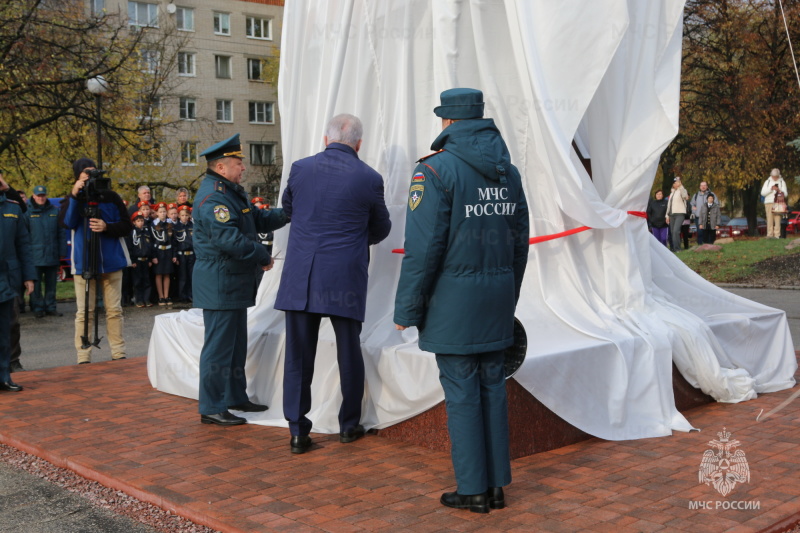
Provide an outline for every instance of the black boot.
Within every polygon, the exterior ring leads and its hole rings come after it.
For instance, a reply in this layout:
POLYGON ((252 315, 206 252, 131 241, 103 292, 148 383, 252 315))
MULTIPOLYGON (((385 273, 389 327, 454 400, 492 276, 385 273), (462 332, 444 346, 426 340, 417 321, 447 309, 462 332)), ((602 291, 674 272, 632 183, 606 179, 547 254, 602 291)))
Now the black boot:
POLYGON ((489 513, 489 507, 487 493, 475 495, 461 495, 456 492, 448 492, 441 495, 440 502, 445 506, 458 509, 468 509, 472 512, 479 513, 489 513))
POLYGON ((488 493, 488 504, 491 509, 503 509, 505 506, 504 496, 504 492, 502 487, 490 487, 488 493))

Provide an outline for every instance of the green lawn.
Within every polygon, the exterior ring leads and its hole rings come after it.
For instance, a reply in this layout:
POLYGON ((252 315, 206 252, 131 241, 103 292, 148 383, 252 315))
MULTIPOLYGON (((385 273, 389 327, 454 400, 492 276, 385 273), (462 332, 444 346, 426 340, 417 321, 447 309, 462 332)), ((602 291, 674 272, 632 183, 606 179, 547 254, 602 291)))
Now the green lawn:
POLYGON ((69 281, 61 282, 56 284, 56 298, 58 301, 71 300, 75 300, 75 290, 73 281, 69 281))
POLYGON ((744 280, 758 273, 754 265, 768 258, 795 253, 800 253, 800 246, 788 251, 784 248, 792 239, 778 239, 748 238, 738 238, 732 243, 722 244, 721 252, 694 252, 690 250, 682 250, 677 255, 685 264, 708 280, 715 283, 730 283, 744 280))

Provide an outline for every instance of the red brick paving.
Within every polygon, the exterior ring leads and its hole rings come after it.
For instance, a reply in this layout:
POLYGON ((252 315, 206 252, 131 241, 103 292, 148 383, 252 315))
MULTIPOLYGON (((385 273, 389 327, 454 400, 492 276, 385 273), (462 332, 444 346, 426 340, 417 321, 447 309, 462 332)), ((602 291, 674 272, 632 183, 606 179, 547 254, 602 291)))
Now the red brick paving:
POLYGON ((351 532, 356 531, 613 531, 786 531, 800 520, 800 453, 800 399, 759 423, 756 416, 777 406, 798 389, 769 394, 741 404, 710 404, 685 412, 689 421, 703 432, 675 433, 672 437, 618 442, 593 439, 513 461, 514 482, 506 491, 507 508, 482 515, 443 508, 438 501, 441 492, 455 488, 448 454, 372 436, 347 445, 339 444, 337 435, 313 435, 317 447, 305 455, 289 454, 287 430, 253 425, 227 428, 199 424, 195 401, 154 391, 147 380, 145 358, 131 360, 26 372, 17 378, 27 389, 20 394, 0 393, 0 441, 198 522, 223 531, 351 532), (751 470, 751 482, 739 485, 724 499, 710 486, 698 484, 698 467, 708 442, 725 426, 741 443, 751 470), (690 502, 759 502, 760 509, 689 509, 690 502))

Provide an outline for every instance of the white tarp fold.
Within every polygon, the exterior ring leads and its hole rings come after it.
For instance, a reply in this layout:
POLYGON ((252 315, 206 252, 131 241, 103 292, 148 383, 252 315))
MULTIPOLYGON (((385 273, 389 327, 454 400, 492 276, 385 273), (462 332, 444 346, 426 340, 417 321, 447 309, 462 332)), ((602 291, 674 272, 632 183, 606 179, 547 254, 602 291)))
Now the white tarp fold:
MULTIPOLYGON (((627 213, 645 209, 660 154, 677 132, 683 1, 596 0, 567 4, 543 0, 330 0, 291 0, 285 7, 279 92, 285 181, 290 162, 322 150, 323 126, 333 114, 353 112, 364 121, 365 135, 360 157, 383 174, 393 229, 387 240, 371 249, 369 293, 362 342, 367 374, 363 421, 366 427, 387 427, 431 408, 443 399, 433 355, 417 349, 415 328, 401 333, 392 328, 393 301, 401 259, 390 250, 402 247, 408 184, 415 160, 427 153, 442 124, 432 113, 442 90, 463 85, 482 89, 486 100, 486 115, 496 121, 523 176, 530 206, 532 235, 545 235, 584 225, 597 229, 532 246, 517 315, 528 332, 529 352, 515 379, 549 408, 579 429, 605 439, 631 439, 666 435, 692 426, 675 408, 671 367, 673 360, 689 382, 721 401, 736 402, 792 386, 796 364, 785 314, 725 292, 690 271, 648 233, 644 220, 627 213), (573 140, 591 160, 591 178, 572 149, 573 140)), ((284 330, 282 313, 272 310, 282 265, 264 276, 256 307, 249 309, 248 388, 251 397, 272 407, 266 413, 247 416, 253 423, 286 426, 281 408, 284 330)), ((196 398, 199 355, 203 337, 202 314, 194 310, 158 316, 151 340, 148 365, 152 385, 165 392, 196 398)), ((333 330, 326 320, 321 331, 312 395, 314 431, 336 432, 340 395, 333 330)), ((289 229, 276 231, 275 252, 285 248, 289 229)))

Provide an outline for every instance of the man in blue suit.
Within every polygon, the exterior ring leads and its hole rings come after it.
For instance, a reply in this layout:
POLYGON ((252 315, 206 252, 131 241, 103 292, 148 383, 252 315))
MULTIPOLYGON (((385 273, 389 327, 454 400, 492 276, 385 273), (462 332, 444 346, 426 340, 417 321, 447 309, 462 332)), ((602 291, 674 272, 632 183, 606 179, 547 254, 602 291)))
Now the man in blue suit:
POLYGON ((330 317, 336 336, 337 352, 343 401, 339 411, 340 443, 353 442, 364 435, 365 429, 360 423, 362 398, 364 393, 364 365, 360 345, 360 334, 365 315, 369 254, 369 246, 380 242, 389 234, 391 223, 384 199, 383 179, 378 173, 358 158, 363 129, 361 122, 356 116, 344 114, 332 117, 326 128, 325 151, 294 163, 282 199, 283 210, 292 220, 285 263, 274 309, 286 311, 286 347, 283 389, 284 414, 291 432, 290 448, 292 453, 304 453, 313 445, 309 434, 313 422, 306 417, 311 407, 311 388, 319 327, 322 317, 330 317))

